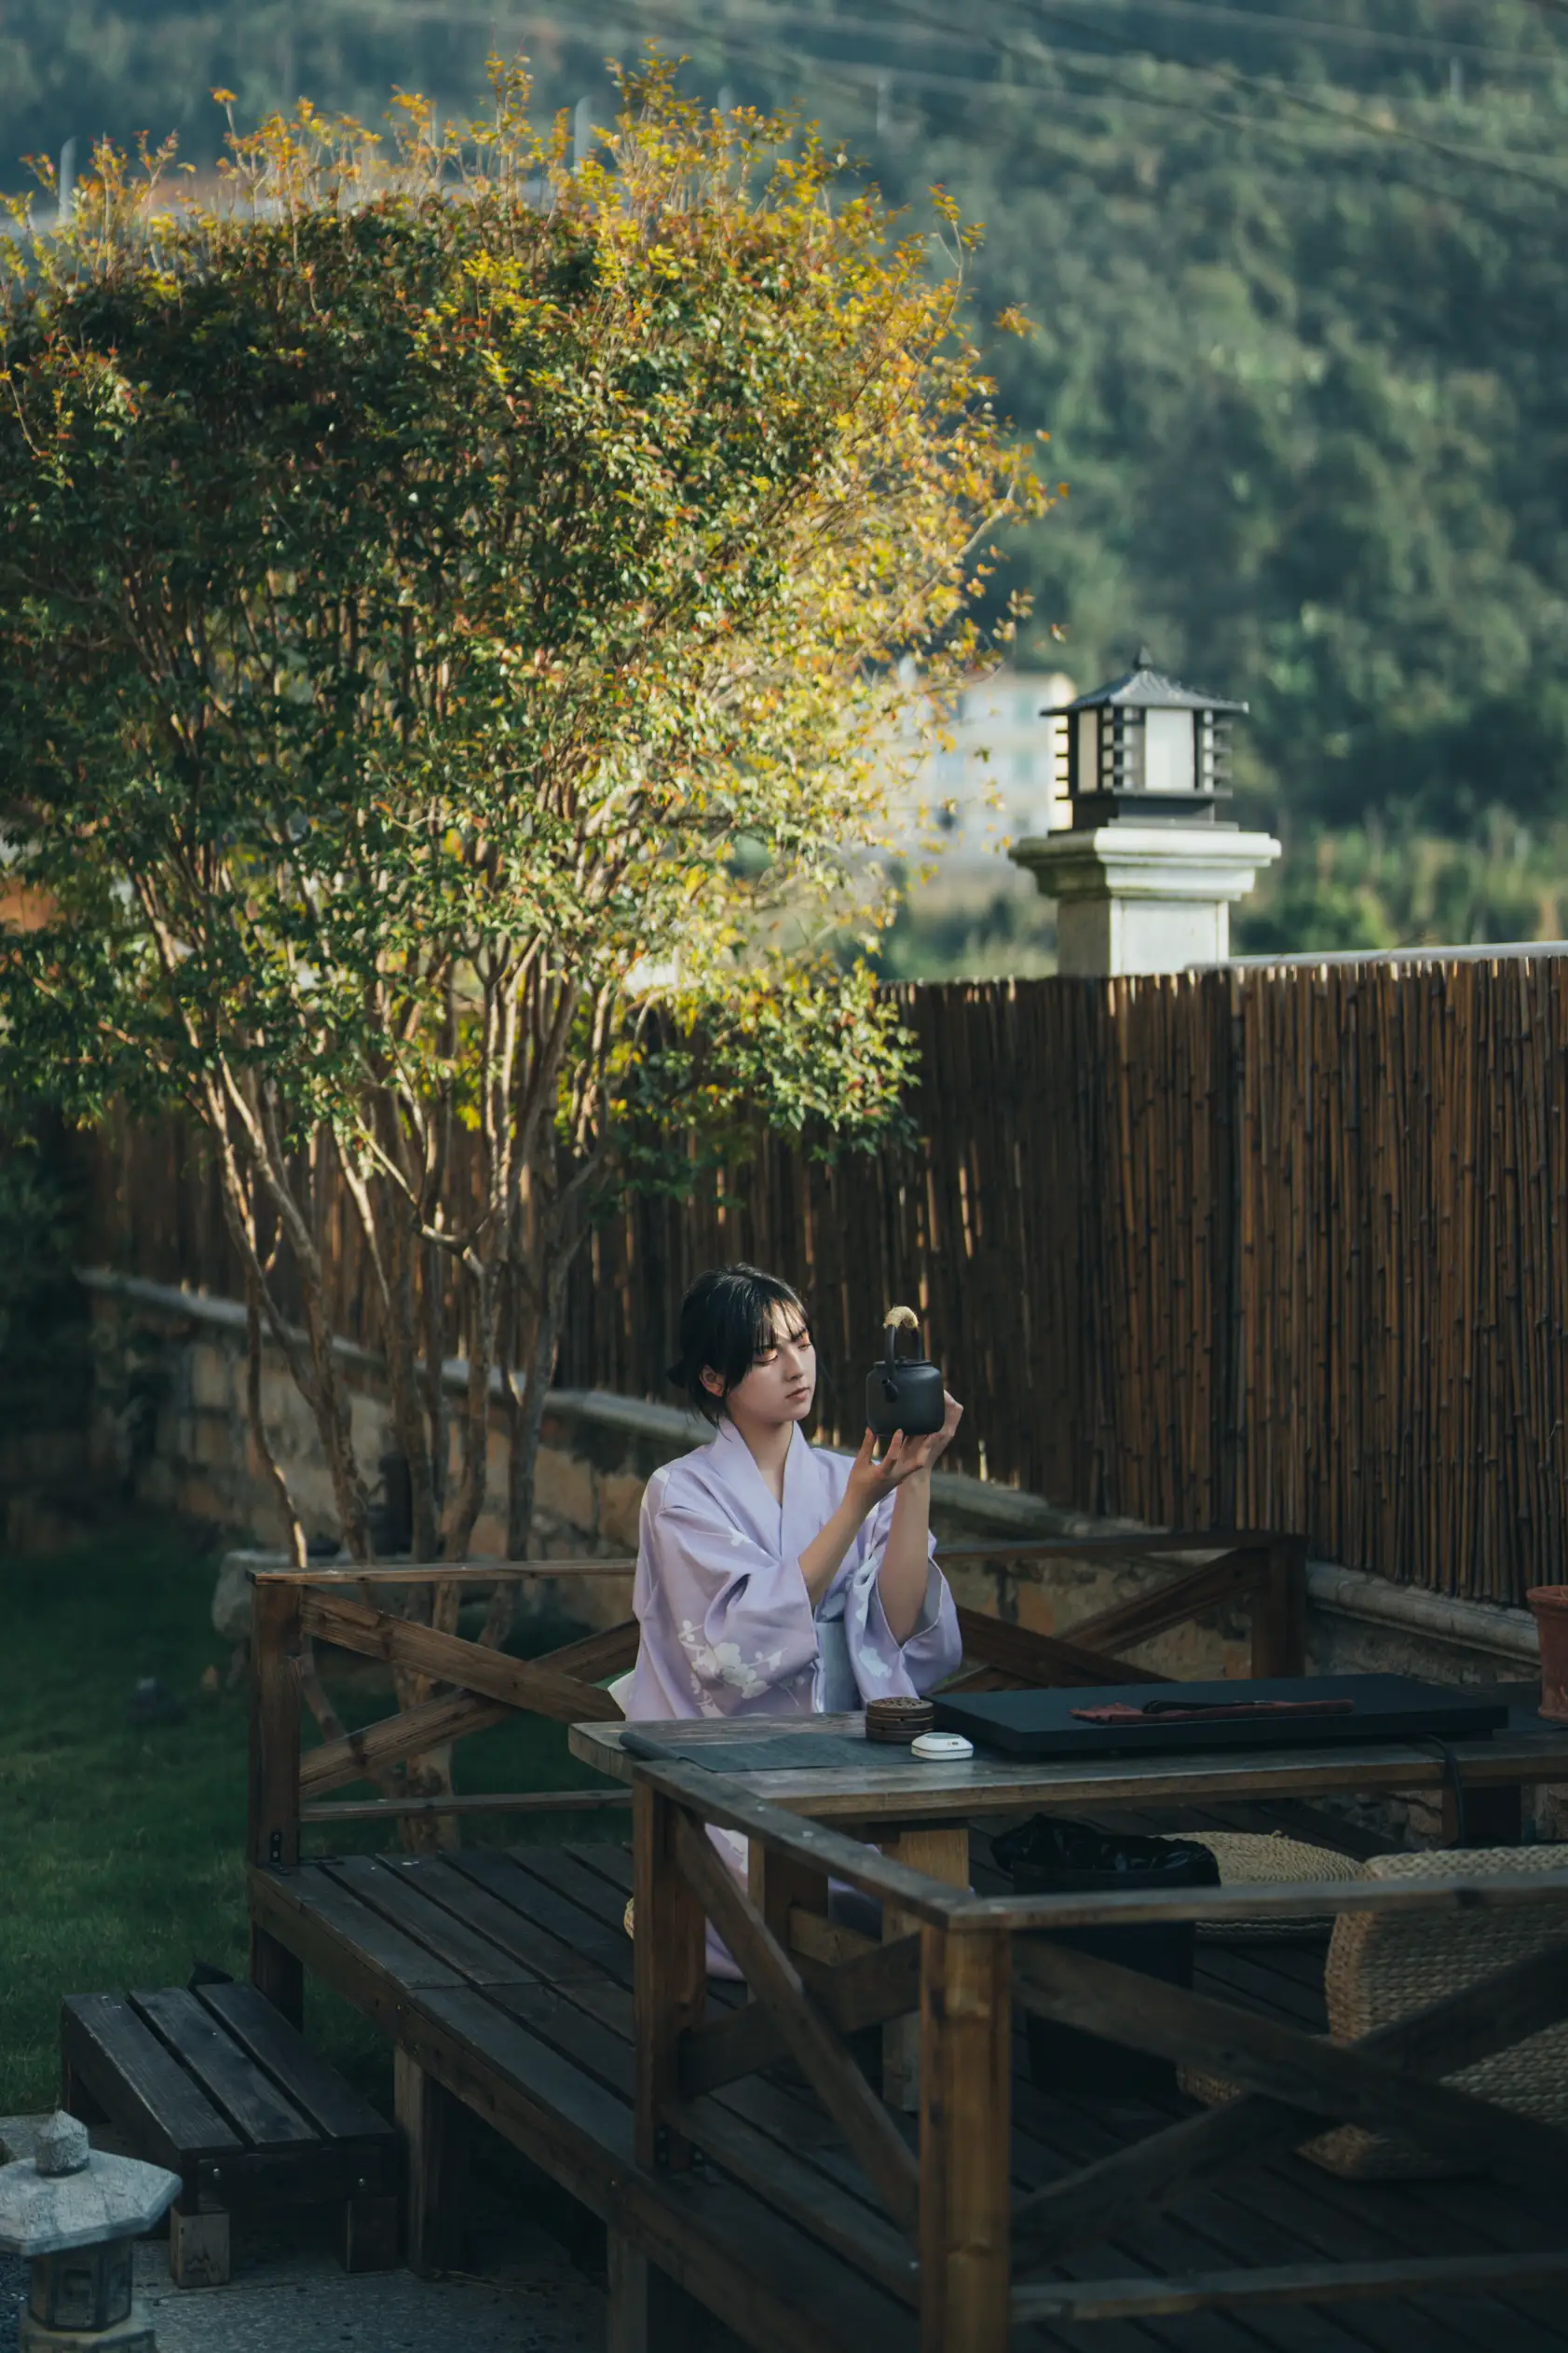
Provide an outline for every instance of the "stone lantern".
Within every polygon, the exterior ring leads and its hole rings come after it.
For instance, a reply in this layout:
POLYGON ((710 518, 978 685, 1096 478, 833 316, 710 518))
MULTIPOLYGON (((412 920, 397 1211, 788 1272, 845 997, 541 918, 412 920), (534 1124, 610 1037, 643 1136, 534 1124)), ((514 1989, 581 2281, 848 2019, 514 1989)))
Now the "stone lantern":
POLYGON ((1259 870, 1280 856, 1280 844, 1268 835, 1243 831, 1217 814, 1217 803, 1229 798, 1229 732, 1248 705, 1187 688, 1159 672, 1147 650, 1141 650, 1133 667, 1120 677, 1043 715, 1062 719, 1070 828, 1017 841, 1009 855, 1034 876, 1041 893, 1058 901, 1058 969, 1065 975, 1089 976, 1163 971, 1225 960, 1229 952, 1229 905, 1251 888, 1259 870))
POLYGON ((133 2241, 159 2220, 181 2192, 180 2177, 158 2167, 91 2151, 86 2125, 60 2111, 41 2128, 33 2157, 0 2168, 0 2250, 31 2260, 30 2293, 20 2321, 20 2353, 157 2353, 153 2328, 133 2300, 133 2241))

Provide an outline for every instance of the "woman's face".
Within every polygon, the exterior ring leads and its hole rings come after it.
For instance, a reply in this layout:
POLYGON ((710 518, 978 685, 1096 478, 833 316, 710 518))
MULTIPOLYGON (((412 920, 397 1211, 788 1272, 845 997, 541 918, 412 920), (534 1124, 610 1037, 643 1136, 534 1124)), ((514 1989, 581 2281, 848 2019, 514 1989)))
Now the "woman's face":
MULTIPOLYGON (((771 1426, 802 1421, 811 1410, 816 1378, 816 1352, 802 1311, 779 1302, 772 1308, 770 1343, 758 1351, 748 1373, 724 1398, 726 1411, 738 1425, 771 1426)), ((703 1381, 716 1394, 722 1391, 722 1380, 716 1373, 706 1371, 703 1381)))

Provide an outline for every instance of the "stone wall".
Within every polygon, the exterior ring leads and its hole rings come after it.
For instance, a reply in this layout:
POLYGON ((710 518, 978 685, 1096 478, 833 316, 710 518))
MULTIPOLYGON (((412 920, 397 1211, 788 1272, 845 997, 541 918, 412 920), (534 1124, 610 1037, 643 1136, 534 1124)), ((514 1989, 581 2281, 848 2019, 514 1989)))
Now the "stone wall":
MULTIPOLYGON (((86 1277, 94 1316, 99 1384, 93 1428, 80 1449, 98 1475, 142 1502, 204 1521, 239 1545, 275 1546, 282 1535, 273 1496, 252 1454, 245 1414, 244 1315, 237 1306, 129 1278, 86 1277)), ((552 1556, 612 1555, 634 1552, 642 1485, 655 1467, 702 1442, 703 1427, 680 1410, 591 1389, 552 1392, 539 1468, 538 1548, 552 1556)), ((1406 1590, 1319 1562, 1311 1566, 1310 1649, 1317 1669, 1409 1671, 1456 1682, 1520 1678, 1534 1672, 1534 1627, 1524 1614, 1406 1590)), ((1130 1558, 1054 1562, 1041 1568, 955 1570, 961 1600, 1041 1632, 1057 1632, 1168 1573, 1130 1558)), ((1112 1533, 1116 1526, 1057 1509, 1040 1498, 938 1473, 934 1497, 939 1533, 953 1539, 1112 1533)), ((312 1422, 280 1358, 270 1348, 264 1358, 263 1404, 272 1443, 288 1466, 308 1535, 328 1540, 335 1533, 330 1484, 312 1422)), ((1248 1616, 1240 1607, 1170 1632, 1139 1652, 1146 1662, 1182 1676, 1241 1671, 1247 1659, 1248 1616)), ((387 1445, 386 1393, 373 1359, 346 1349, 361 1458, 373 1471, 387 1445)), ((491 1436, 491 1502, 475 1531, 474 1554, 499 1555, 504 1538, 505 1425, 498 1403, 491 1436)), ((540 1592, 540 1605, 601 1618, 625 1614, 626 1594, 619 1579, 560 1593, 540 1592)))

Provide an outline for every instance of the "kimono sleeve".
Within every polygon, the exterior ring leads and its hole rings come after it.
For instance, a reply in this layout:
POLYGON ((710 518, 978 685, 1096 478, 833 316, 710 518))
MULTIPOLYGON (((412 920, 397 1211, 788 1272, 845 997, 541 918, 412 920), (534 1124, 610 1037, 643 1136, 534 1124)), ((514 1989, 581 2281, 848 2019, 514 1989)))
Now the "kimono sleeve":
POLYGON ((900 1645, 888 1623, 879 1586, 879 1574, 891 1525, 893 1498, 888 1497, 879 1507, 865 1529, 863 1556, 852 1574, 845 1612, 846 1633, 857 1682, 865 1698, 922 1696, 958 1668, 962 1655, 962 1643, 951 1591, 934 1558, 934 1538, 931 1538, 927 1590, 919 1620, 907 1640, 900 1645))
POLYGON ((648 1613, 644 1619, 644 1641, 658 1641, 665 1680, 688 1683, 694 1713, 709 1717, 754 1710, 772 1693, 797 1700, 791 1688, 804 1678, 809 1688, 818 1655, 817 1631, 798 1558, 780 1558, 697 1499, 666 1502, 646 1525, 648 1613))

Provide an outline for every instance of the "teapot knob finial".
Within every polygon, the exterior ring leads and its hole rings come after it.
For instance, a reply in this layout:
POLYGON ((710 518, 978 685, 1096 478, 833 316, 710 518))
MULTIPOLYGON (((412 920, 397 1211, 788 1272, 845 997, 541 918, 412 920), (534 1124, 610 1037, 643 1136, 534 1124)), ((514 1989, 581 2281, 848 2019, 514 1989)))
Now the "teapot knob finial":
POLYGON ((884 1361, 891 1366, 898 1360, 898 1335, 901 1330, 918 1330, 919 1320, 914 1310, 906 1305, 893 1305, 887 1309, 884 1316, 884 1361))

